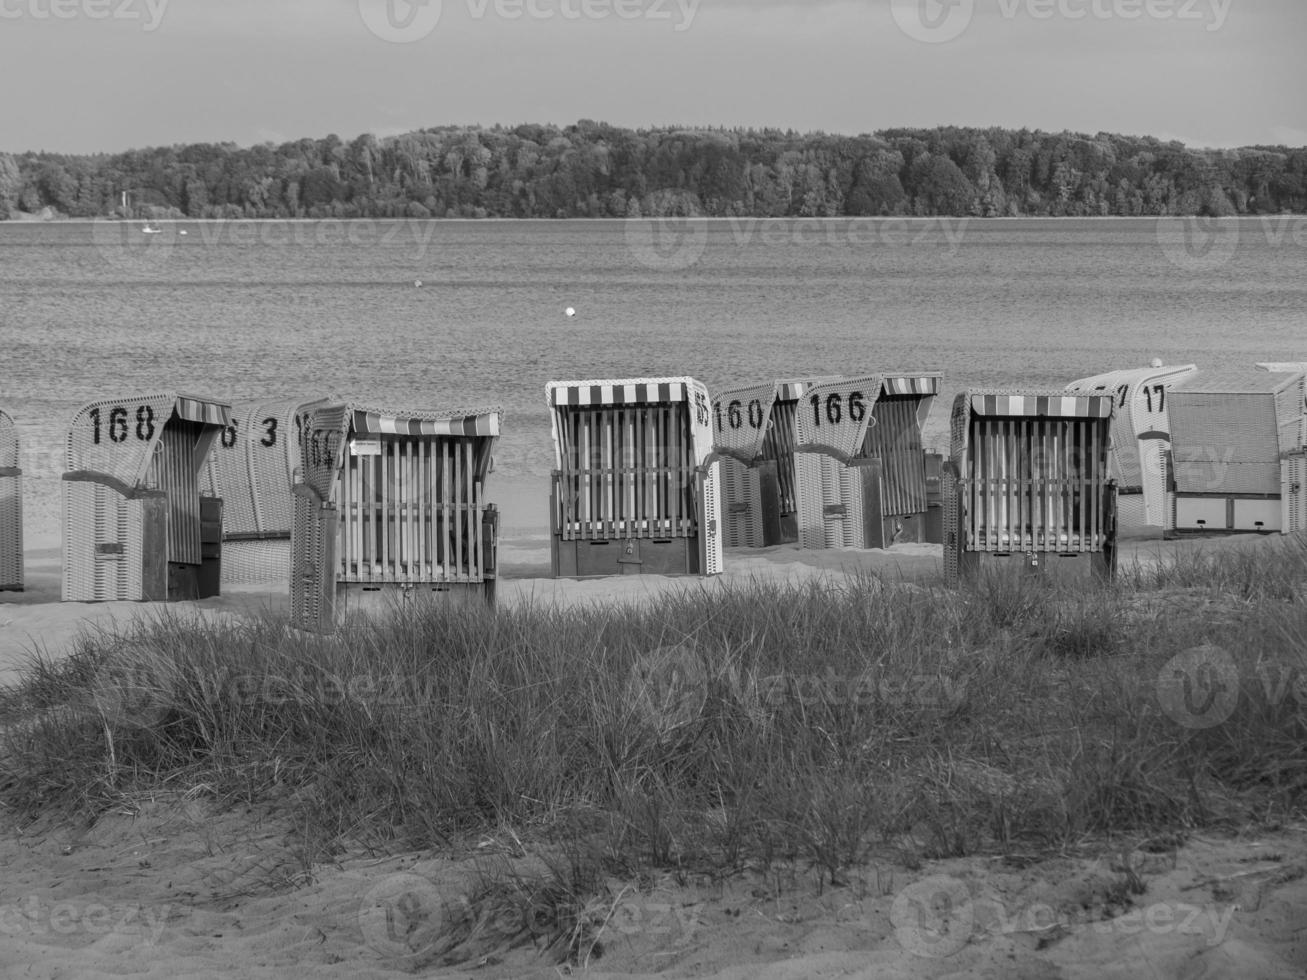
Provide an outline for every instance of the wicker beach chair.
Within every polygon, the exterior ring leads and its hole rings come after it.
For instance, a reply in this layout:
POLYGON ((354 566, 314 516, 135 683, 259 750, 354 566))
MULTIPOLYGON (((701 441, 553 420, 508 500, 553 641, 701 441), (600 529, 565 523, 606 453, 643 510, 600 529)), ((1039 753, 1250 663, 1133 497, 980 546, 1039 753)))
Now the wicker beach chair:
POLYGON ((1303 456, 1307 435, 1307 375, 1300 371, 1282 373, 1263 370, 1233 370, 1199 373, 1171 391, 1173 479, 1175 499, 1175 532, 1288 532, 1303 527, 1303 456))
POLYGON ((712 459, 711 410, 707 388, 690 377, 552 382, 546 388, 557 466, 552 475, 551 502, 552 569, 555 577, 586 577, 619 574, 718 574, 722 568, 722 543, 717 463, 712 459))
POLYGON ((139 600, 174 600, 218 595, 220 588, 222 500, 201 495, 201 476, 211 446, 231 421, 229 405, 214 400, 170 393, 153 393, 92 402, 75 413, 67 436, 63 496, 63 600, 70 601, 139 600))
POLYGON ((889 372, 824 381, 805 390, 796 410, 795 463, 798 510, 798 536, 801 547, 814 549, 838 547, 883 548, 895 543, 925 541, 930 507, 922 429, 943 378, 939 372, 889 372))
POLYGON ((951 417, 952 443, 945 479, 945 577, 954 582, 989 568, 1010 568, 1111 578, 1116 572, 1115 487, 1108 474, 1114 401, 1113 395, 1071 394, 1061 391, 970 390, 957 395, 951 417))
POLYGON ((1116 398, 1109 471, 1117 483, 1118 503, 1118 524, 1122 529, 1148 526, 1171 528, 1175 505, 1169 494, 1167 470, 1171 444, 1168 392, 1199 371, 1194 364, 1118 370, 1075 381, 1067 386, 1067 391, 1086 394, 1105 393, 1116 398))
POLYGON ((300 442, 301 476, 293 488, 291 604, 293 620, 301 629, 332 632, 347 602, 360 602, 372 594, 384 595, 447 592, 477 593, 493 603, 497 569, 498 509, 485 501, 485 484, 503 417, 499 408, 444 411, 393 410, 334 400, 305 407, 300 442))
POLYGON ((223 534, 222 579, 223 584, 289 583, 291 564, 290 542, 293 519, 293 477, 300 464, 300 441, 301 413, 319 401, 301 398, 269 401, 239 407, 211 451, 205 473, 205 492, 223 499, 223 534))
POLYGON ((714 454, 720 461, 724 546, 758 548, 798 541, 798 510, 795 466, 796 410, 805 392, 820 381, 825 379, 786 379, 723 391, 713 399, 714 454))
POLYGON ((7 413, 0 411, 0 591, 22 591, 24 586, 24 567, 22 513, 22 490, 19 446, 16 429, 11 418, 7 413))

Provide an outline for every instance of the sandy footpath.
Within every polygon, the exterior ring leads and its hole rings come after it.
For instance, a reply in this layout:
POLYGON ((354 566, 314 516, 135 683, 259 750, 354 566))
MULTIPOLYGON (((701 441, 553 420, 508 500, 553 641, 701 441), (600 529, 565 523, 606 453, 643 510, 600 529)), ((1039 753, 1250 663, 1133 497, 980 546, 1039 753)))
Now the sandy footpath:
MULTIPOLYGON (((461 966, 442 966, 430 936, 457 911, 487 861, 528 870, 532 864, 511 839, 489 836, 465 841, 451 853, 339 857, 333 864, 303 868, 293 857, 293 828, 250 813, 211 813, 203 795, 142 801, 129 812, 108 814, 91 827, 44 823, 20 827, 0 812, 0 978, 144 977, 606 977, 713 977, 722 980, 804 980, 808 978, 1226 978, 1307 978, 1307 826, 1183 841, 1122 841, 1110 849, 1028 860, 985 857, 929 862, 911 871, 886 853, 848 884, 834 889, 803 867, 765 880, 743 875, 724 881, 611 882, 609 918, 585 967, 555 967, 530 947, 510 951, 472 937, 460 950, 461 966), (1113 883, 1134 872, 1147 886, 1128 908, 1113 903, 1113 883)), ((550 580, 542 481, 497 486, 503 512, 501 603, 639 602, 680 587, 718 589, 753 578, 839 586, 850 570, 930 583, 940 574, 940 547, 902 544, 887 551, 806 552, 792 546, 728 554, 726 574, 710 580, 631 575, 584 582, 550 580)), ((12 683, 33 651, 59 657, 77 632, 154 613, 158 604, 61 604, 58 525, 46 511, 27 523, 26 592, 0 594, 0 684, 12 683)), ((285 587, 229 589, 222 597, 171 608, 205 617, 240 616, 288 604, 285 587)), ((1127 542, 1121 561, 1149 561, 1183 547, 1263 547, 1267 538, 1176 543, 1148 539, 1127 542)))

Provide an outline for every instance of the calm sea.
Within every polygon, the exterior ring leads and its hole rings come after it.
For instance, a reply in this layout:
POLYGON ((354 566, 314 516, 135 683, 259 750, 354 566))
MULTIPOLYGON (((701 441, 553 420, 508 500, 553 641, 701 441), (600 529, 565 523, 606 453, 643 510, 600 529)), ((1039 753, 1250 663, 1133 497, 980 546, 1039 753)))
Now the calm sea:
POLYGON ((962 386, 1050 386, 1155 358, 1209 367, 1265 360, 1307 360, 1307 218, 1233 220, 719 220, 710 222, 534 221, 181 222, 160 224, 156 235, 128 222, 0 223, 0 402, 29 438, 55 447, 75 408, 97 398, 159 389, 192 392, 234 402, 335 392, 385 407, 504 406, 507 416, 496 468, 505 475, 541 475, 552 465, 544 391, 547 380, 692 374, 711 389, 780 376, 887 369, 943 370, 947 388, 927 427, 928 441, 946 446, 947 405, 962 386))

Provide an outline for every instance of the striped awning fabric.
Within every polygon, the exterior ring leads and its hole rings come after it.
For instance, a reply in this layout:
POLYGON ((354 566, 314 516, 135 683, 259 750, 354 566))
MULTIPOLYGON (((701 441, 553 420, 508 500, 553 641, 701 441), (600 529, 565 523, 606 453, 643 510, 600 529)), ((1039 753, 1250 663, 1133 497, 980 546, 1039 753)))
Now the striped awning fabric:
POLYGON ((883 379, 884 392, 889 395, 937 395, 939 391, 942 375, 938 373, 914 376, 898 376, 886 375, 883 379))
POLYGON ((972 411, 977 415, 990 416, 1026 416, 1100 418, 1108 418, 1112 415, 1113 400, 1110 396, 1082 395, 1022 395, 988 394, 974 393, 971 400, 972 411))
POLYGON ((231 405, 215 402, 191 396, 177 395, 174 410, 178 417, 188 421, 219 426, 227 426, 231 424, 231 405))
POLYGON ((561 406, 621 405, 625 404, 683 402, 688 400, 684 381, 662 381, 664 382, 559 384, 551 388, 552 405, 561 406))
POLYGON ((461 415, 457 414, 442 418, 414 417, 354 409, 351 428, 356 436, 375 436, 391 434, 418 436, 498 436, 500 432, 500 413, 496 410, 479 411, 461 415))

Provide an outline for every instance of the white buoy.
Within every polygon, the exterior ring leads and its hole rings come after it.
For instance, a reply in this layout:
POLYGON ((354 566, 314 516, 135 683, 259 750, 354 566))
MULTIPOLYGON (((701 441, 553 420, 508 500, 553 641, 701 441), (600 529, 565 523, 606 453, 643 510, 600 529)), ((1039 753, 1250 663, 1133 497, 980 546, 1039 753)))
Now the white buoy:
POLYGON ((1159 368, 1163 366, 1163 362, 1162 359, 1156 357, 1151 360, 1150 365, 1153 368, 1159 368))
POLYGON ((575 316, 576 312, 574 308, 569 306, 565 311, 565 315, 570 318, 575 316))
POLYGON ((184 230, 184 229, 179 231, 179 235, 184 236, 188 234, 187 230, 184 230))
POLYGON ((422 280, 418 279, 414 281, 414 286, 417 288, 421 288, 423 284, 422 280))

